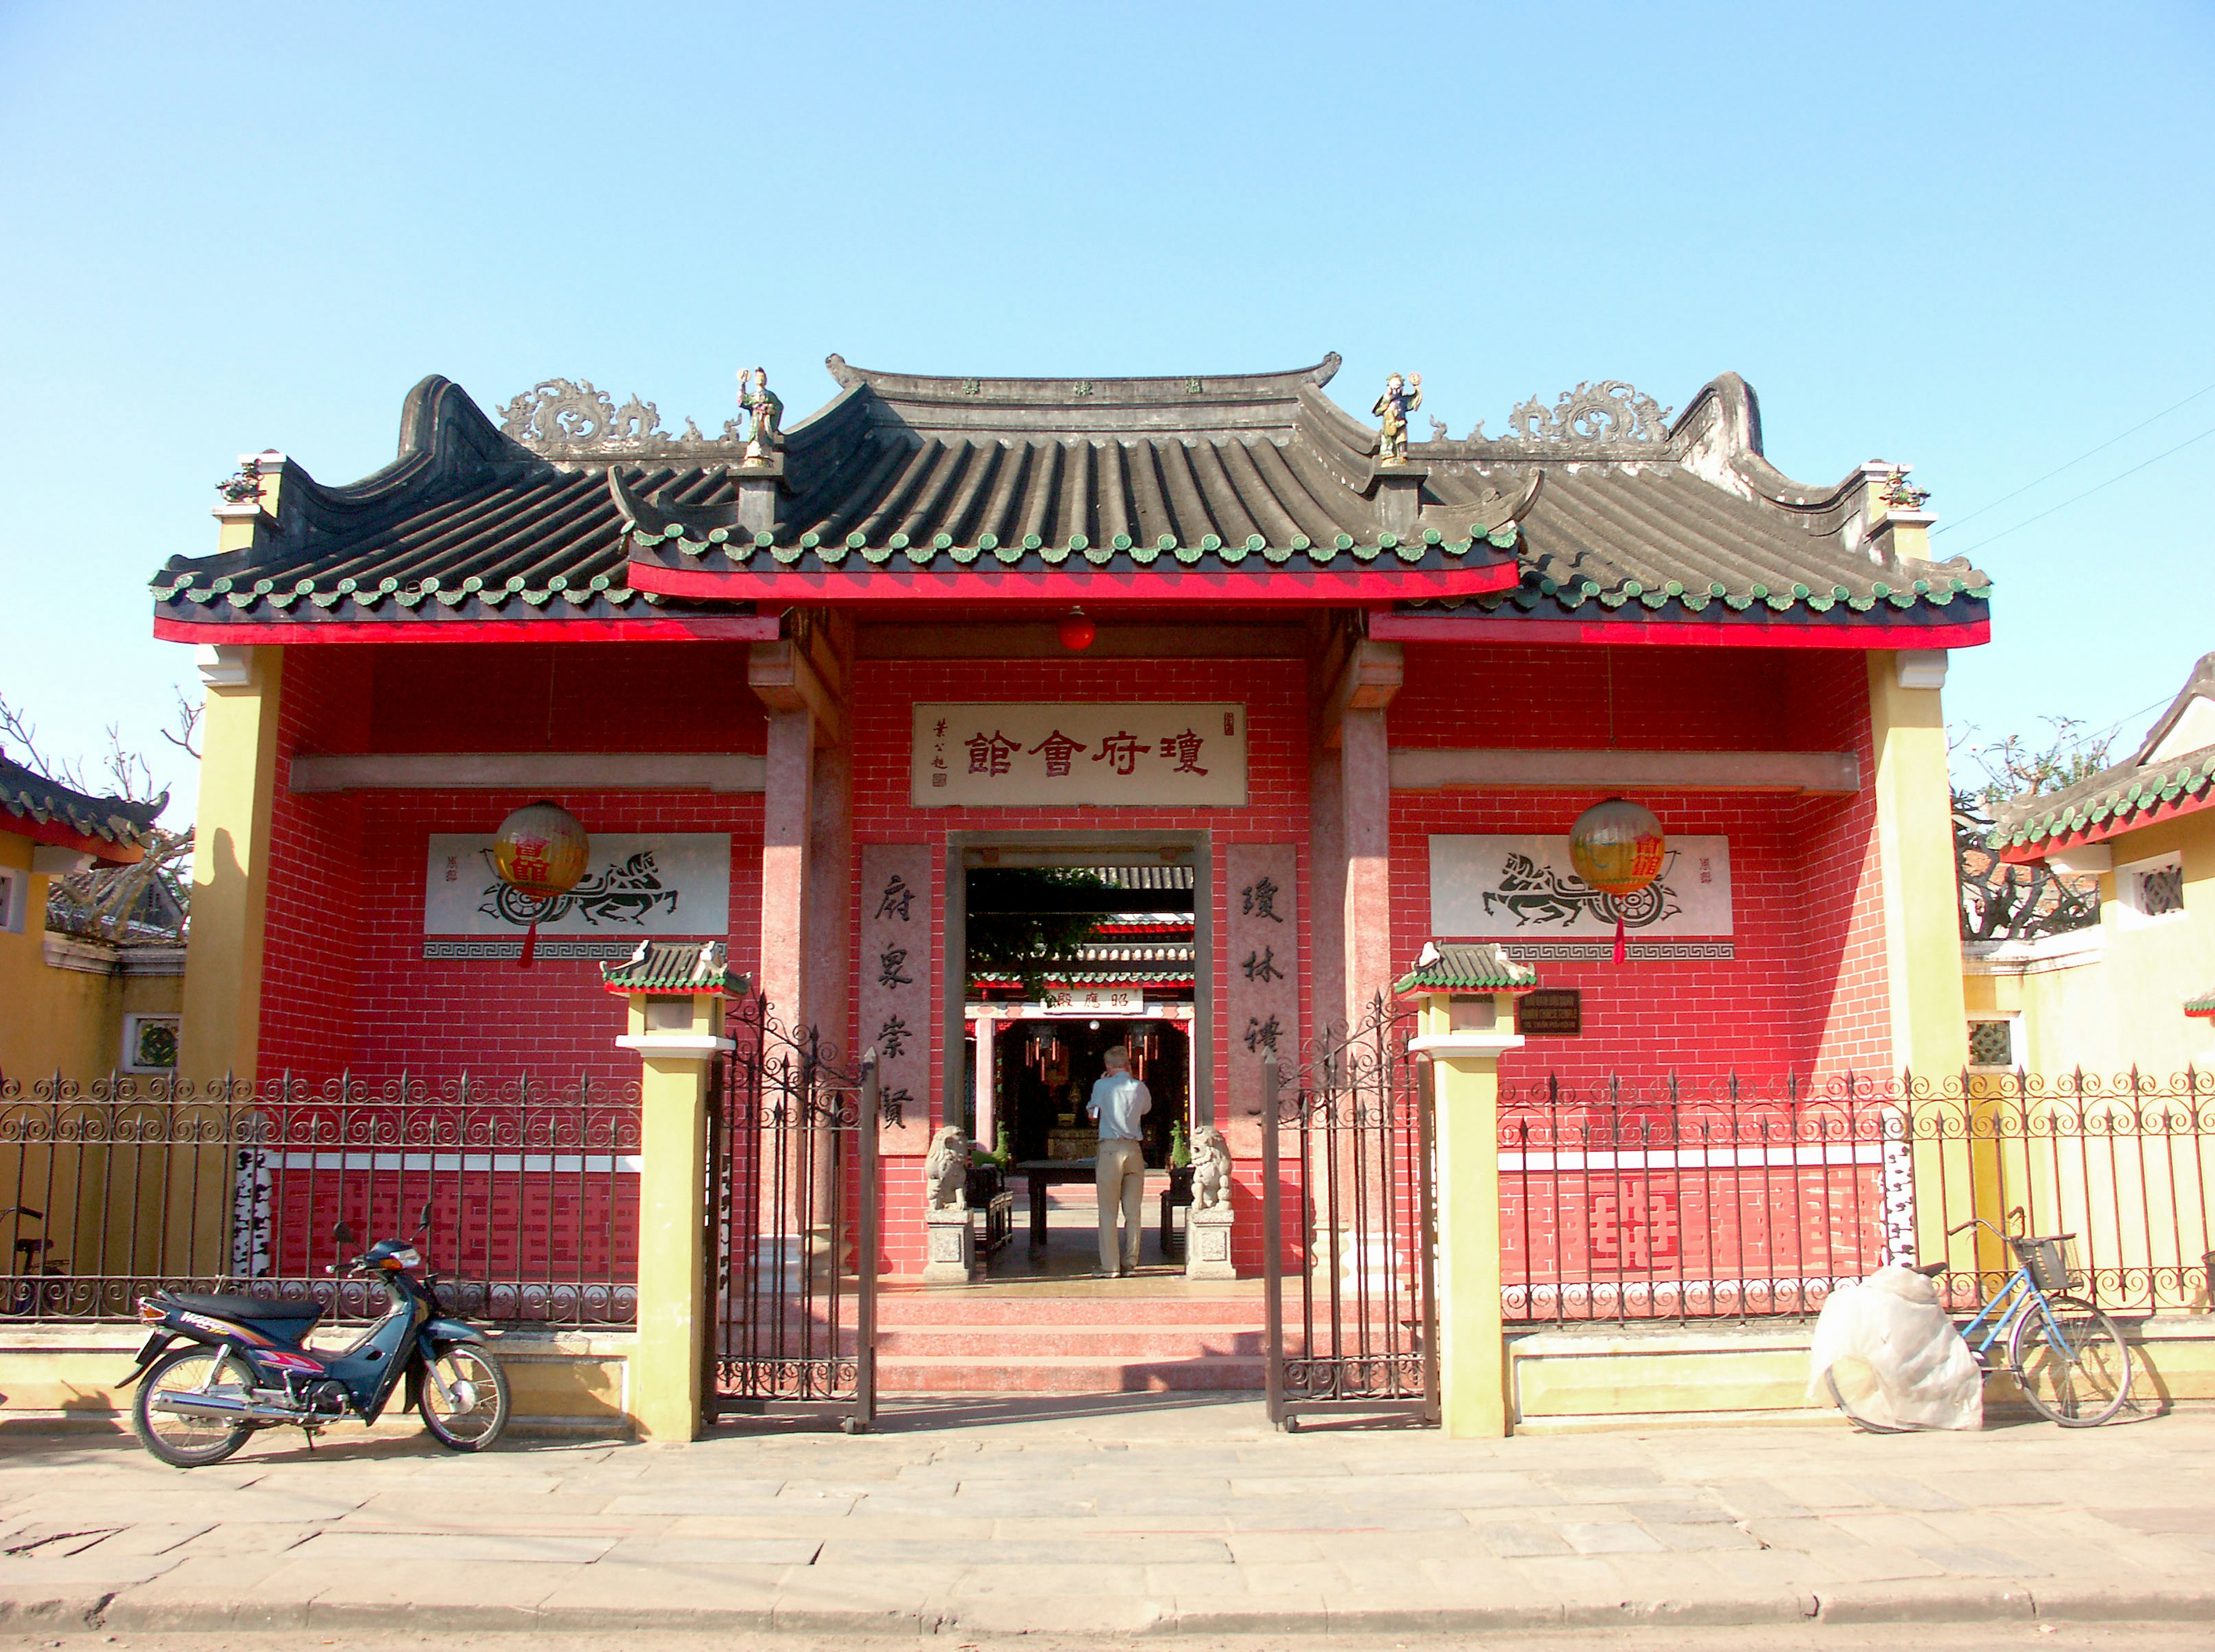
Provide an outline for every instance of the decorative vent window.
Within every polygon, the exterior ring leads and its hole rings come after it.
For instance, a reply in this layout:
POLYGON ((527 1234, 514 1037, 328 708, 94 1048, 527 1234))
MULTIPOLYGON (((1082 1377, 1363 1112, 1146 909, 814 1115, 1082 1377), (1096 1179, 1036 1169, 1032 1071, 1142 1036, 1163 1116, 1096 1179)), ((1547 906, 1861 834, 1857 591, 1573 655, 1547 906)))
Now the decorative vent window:
POLYGON ((28 903, 28 875, 23 870, 14 869, 0 869, 0 932, 20 933, 23 930, 25 908, 28 903))
POLYGON ((2181 912, 2183 908, 2183 878, 2181 864, 2139 874, 2138 907, 2144 915, 2153 917, 2181 912))
POLYGON ((2014 1023, 2008 1019, 1970 1021, 1967 1027, 1969 1065, 1973 1068, 2010 1070, 2016 1066, 2014 1023))
POLYGON ((2184 878, 2180 858, 2174 854, 2116 867, 2116 889, 2127 922, 2144 923, 2180 917, 2184 912, 2184 878))
POLYGON ((171 1072, 177 1066, 180 1039, 180 1018, 175 1016, 135 1015, 126 1017, 123 1066, 132 1072, 171 1072))

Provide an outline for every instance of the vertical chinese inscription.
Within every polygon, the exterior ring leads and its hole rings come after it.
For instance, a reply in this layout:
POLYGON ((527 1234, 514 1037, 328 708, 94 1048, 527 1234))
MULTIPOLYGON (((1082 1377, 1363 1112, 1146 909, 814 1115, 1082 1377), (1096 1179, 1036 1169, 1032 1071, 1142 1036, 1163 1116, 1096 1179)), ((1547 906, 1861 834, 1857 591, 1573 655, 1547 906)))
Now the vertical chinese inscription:
POLYGON ((928 1147, 930 1132, 930 1096, 931 960, 934 881, 931 875, 931 850, 924 844, 864 844, 862 852, 859 1048, 875 1048, 880 1060, 880 1147, 885 1154, 922 1154, 928 1147))
POLYGON ((1273 1051, 1288 1077, 1299 1059, 1298 943, 1296 851, 1292 844, 1232 844, 1224 852, 1228 913, 1224 946, 1230 1066, 1227 1113, 1218 1115, 1235 1157, 1254 1157, 1260 1151, 1260 1114, 1263 1098, 1261 1058, 1273 1051))

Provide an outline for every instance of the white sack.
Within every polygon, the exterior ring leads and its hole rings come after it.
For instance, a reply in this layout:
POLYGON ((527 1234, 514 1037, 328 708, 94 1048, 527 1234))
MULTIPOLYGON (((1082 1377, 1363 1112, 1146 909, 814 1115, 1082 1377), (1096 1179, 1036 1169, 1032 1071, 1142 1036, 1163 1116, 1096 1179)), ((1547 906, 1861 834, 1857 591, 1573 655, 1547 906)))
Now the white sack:
POLYGON ((1893 1263, 1862 1283, 1838 1286, 1826 1301, 1815 1328, 1811 1352, 1810 1399, 1827 1403, 1832 1400, 1824 1376, 1834 1363, 1850 1359, 1864 1362, 1874 1374, 1877 1391, 1857 1406, 1871 1422, 1932 1428, 1973 1429, 1981 1428, 1983 1385, 1981 1367, 1939 1301, 1932 1280, 1901 1265, 1893 1263))

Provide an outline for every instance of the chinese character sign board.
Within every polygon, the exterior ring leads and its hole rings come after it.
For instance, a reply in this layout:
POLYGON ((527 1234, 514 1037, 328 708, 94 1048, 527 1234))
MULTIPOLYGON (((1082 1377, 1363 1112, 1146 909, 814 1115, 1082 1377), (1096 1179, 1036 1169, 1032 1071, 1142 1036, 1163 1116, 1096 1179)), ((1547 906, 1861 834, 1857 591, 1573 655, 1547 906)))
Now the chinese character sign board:
POLYGON ((1229 1057, 1228 1105, 1215 1119, 1237 1158, 1260 1155, 1264 1057, 1273 1052, 1287 1076, 1299 1063, 1297 857, 1292 844, 1233 844, 1224 850, 1227 904, 1224 956, 1229 1057))
POLYGON ((880 1151, 888 1155, 925 1153, 931 1132, 929 1084, 932 1026, 931 976, 933 898, 932 854, 929 845, 871 844, 862 848, 860 1046, 876 1049, 880 1063, 880 1151))
POLYGON ((1243 806, 1247 801, 1247 735, 1245 707, 1237 703, 917 703, 913 708, 911 800, 917 807, 1034 807, 1062 804, 1096 807, 1243 806))
POLYGON ((631 939, 644 936, 722 937, 729 928, 730 837, 721 833, 597 834, 592 838, 592 857, 585 875, 570 892, 540 901, 502 882, 494 869, 490 834, 432 834, 428 838, 422 928, 426 937, 503 937, 518 942, 535 918, 542 936, 631 939))
POLYGON ((1584 884, 1573 869, 1566 836, 1433 836, 1430 840, 1432 934, 1442 937, 1531 941, 1613 935, 1619 914, 1630 937, 1719 937, 1733 933, 1728 843, 1724 837, 1670 838, 1660 875, 1643 890, 1617 898, 1584 884))
POLYGON ((1122 986, 1083 986, 1048 992, 1045 1002, 1051 1009, 1106 1015, 1138 1015, 1144 1010, 1144 994, 1140 988, 1122 986))

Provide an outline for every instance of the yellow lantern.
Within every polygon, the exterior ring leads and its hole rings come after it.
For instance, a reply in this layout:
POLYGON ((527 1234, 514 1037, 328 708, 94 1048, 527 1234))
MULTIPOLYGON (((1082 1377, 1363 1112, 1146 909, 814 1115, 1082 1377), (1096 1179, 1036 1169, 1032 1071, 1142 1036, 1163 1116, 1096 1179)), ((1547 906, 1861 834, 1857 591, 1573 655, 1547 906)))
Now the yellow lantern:
MULTIPOLYGON (((574 888, 581 879, 590 861, 590 839, 574 816, 550 801, 541 800, 509 814, 494 835, 492 855, 494 871, 504 883, 542 906, 574 888)), ((518 967, 529 968, 534 958, 536 930, 540 914, 533 912, 518 967)))
POLYGON ((1642 806, 1612 797, 1585 811, 1572 826, 1569 842, 1572 862, 1577 875, 1588 885, 1610 897, 1606 904, 1616 918, 1615 963, 1623 963, 1626 955, 1623 901, 1651 886, 1663 869, 1666 841, 1658 818, 1642 806))

